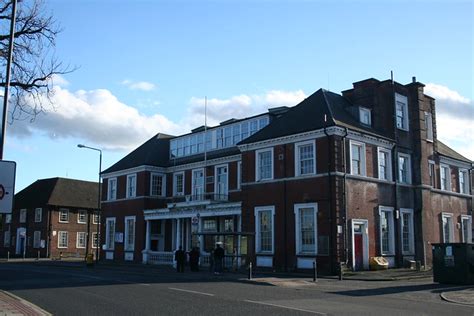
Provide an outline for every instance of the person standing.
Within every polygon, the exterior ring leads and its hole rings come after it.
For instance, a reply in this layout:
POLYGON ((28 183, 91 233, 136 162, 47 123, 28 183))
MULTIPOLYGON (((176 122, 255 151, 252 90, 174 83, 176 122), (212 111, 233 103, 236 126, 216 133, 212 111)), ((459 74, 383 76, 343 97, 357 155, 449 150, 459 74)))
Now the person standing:
POLYGON ((184 250, 183 252, 182 246, 179 246, 179 248, 175 253, 175 259, 177 266, 177 272, 184 272, 185 260, 186 256, 184 250))
POLYGON ((199 271, 199 259, 200 255, 199 251, 197 247, 193 247, 189 254, 189 263, 191 271, 195 272, 199 271))
POLYGON ((222 273, 223 269, 223 263, 224 255, 224 250, 221 246, 221 244, 222 243, 218 242, 214 251, 214 260, 215 270, 215 274, 218 274, 222 273))

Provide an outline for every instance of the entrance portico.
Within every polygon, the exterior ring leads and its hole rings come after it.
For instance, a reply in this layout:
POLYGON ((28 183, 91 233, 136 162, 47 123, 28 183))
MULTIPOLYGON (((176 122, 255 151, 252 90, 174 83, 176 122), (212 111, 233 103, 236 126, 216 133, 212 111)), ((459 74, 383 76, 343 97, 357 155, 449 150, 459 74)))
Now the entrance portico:
POLYGON ((239 246, 233 244, 232 240, 212 240, 213 238, 209 236, 197 235, 196 232, 237 232, 241 231, 241 202, 212 202, 208 200, 202 201, 194 201, 178 203, 169 203, 166 209, 144 210, 144 218, 146 222, 146 227, 145 248, 142 252, 143 258, 143 263, 162 264, 173 264, 173 255, 175 250, 181 245, 185 251, 189 251, 194 247, 198 247, 200 250, 202 262, 207 262, 206 258, 215 245, 215 241, 223 241, 227 252, 231 252, 233 248, 239 246))

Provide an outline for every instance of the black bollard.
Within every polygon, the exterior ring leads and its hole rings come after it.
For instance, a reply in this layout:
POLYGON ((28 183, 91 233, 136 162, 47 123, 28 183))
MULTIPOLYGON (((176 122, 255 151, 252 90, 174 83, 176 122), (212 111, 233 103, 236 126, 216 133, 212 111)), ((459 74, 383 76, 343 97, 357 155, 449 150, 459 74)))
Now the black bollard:
POLYGON ((249 265, 248 279, 251 280, 252 280, 252 262, 250 262, 249 265))
POLYGON ((316 260, 314 261, 313 262, 313 282, 317 282, 317 264, 316 260))

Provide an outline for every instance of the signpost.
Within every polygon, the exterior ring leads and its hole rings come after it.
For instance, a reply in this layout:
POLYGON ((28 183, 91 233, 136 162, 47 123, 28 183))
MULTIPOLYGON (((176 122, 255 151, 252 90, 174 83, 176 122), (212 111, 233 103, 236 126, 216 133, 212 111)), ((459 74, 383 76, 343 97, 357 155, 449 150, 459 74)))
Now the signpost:
POLYGON ((8 214, 12 212, 14 195, 15 180, 16 164, 14 161, 8 161, 0 160, 0 214, 8 214))

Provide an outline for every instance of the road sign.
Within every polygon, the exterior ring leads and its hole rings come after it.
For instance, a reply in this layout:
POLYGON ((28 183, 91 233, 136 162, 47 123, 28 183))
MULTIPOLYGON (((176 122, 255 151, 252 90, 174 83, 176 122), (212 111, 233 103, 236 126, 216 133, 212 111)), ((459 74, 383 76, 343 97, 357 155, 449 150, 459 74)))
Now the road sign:
POLYGON ((14 195, 15 180, 16 164, 14 161, 10 161, 0 160, 0 213, 11 213, 12 211, 14 195))

